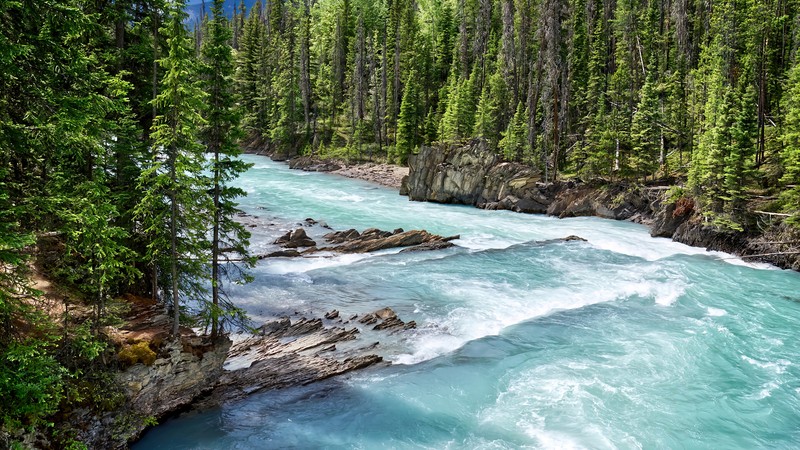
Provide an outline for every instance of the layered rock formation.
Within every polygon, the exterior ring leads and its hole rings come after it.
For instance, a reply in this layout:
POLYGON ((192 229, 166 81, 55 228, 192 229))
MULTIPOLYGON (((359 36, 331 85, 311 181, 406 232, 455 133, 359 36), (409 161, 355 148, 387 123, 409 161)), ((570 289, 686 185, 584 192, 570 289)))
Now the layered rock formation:
POLYGON ((236 343, 231 349, 229 358, 241 358, 252 361, 247 367, 224 372, 210 395, 196 406, 208 407, 237 399, 261 390, 304 385, 381 362, 382 358, 372 352, 378 343, 341 350, 337 349, 337 345, 355 340, 360 332, 357 328, 346 329, 338 326, 325 327, 321 319, 299 319, 293 323, 286 317, 262 326, 259 333, 236 343))
POLYGON ((336 310, 327 312, 323 317, 334 324, 326 326, 322 319, 301 318, 293 322, 287 316, 267 323, 258 329, 258 333, 236 343, 228 353, 231 360, 251 361, 246 366, 224 372, 209 395, 201 400, 196 406, 202 408, 212 407, 221 403, 235 400, 262 390, 304 385, 381 363, 384 359, 375 353, 380 343, 372 340, 381 333, 396 333, 416 328, 415 321, 403 322, 392 309, 387 307, 361 316, 354 315, 345 321, 336 310), (362 331, 355 327, 345 328, 347 324, 372 326, 364 331, 370 339, 366 344, 358 343, 362 331))
POLYGON ((125 448, 128 442, 137 438, 145 428, 158 419, 189 405, 202 394, 211 390, 223 373, 223 367, 232 341, 223 336, 214 341, 195 335, 190 329, 182 328, 180 340, 168 337, 169 318, 164 312, 163 307, 148 299, 130 296, 128 300, 132 308, 127 317, 127 324, 115 332, 115 338, 127 342, 139 342, 152 352, 153 358, 142 362, 136 362, 116 374, 116 383, 124 397, 122 404, 113 410, 100 413, 87 408, 72 411, 67 419, 76 431, 76 438, 91 448, 125 448))
POLYGON ((697 212, 691 199, 686 198, 673 202, 666 201, 666 187, 634 187, 621 184, 592 184, 570 181, 543 183, 538 172, 527 166, 502 161, 499 156, 490 151, 482 140, 474 140, 461 147, 422 147, 418 154, 409 158, 410 171, 400 190, 412 200, 473 205, 481 208, 510 210, 518 212, 547 214, 559 217, 592 216, 621 220, 631 220, 651 225, 653 236, 666 237, 685 244, 733 253, 752 261, 763 261, 785 268, 800 270, 800 233, 770 216, 753 217, 748 232, 741 232, 721 230, 709 223, 697 212))
POLYGON ((450 241, 458 239, 459 235, 447 237, 432 234, 424 230, 414 230, 406 231, 399 229, 390 232, 372 228, 367 229, 362 232, 352 229, 328 233, 323 236, 328 245, 317 245, 316 241, 310 239, 301 227, 287 233, 276 241, 275 244, 281 245, 287 249, 276 251, 263 255, 258 258, 275 257, 295 257, 315 253, 319 251, 329 251, 339 253, 365 253, 394 248, 405 248, 401 251, 417 251, 445 249, 455 245, 450 241), (300 252, 295 249, 301 247, 307 247, 304 251, 300 252))
POLYGON ((500 157, 488 149, 485 141, 477 139, 462 147, 451 146, 446 148, 422 147, 418 154, 409 158, 410 173, 401 190, 410 200, 465 204, 493 210, 511 210, 517 212, 547 214, 560 217, 591 216, 618 219, 630 219, 636 215, 649 212, 648 203, 642 196, 628 191, 625 186, 612 186, 604 189, 571 181, 543 183, 537 170, 521 164, 502 161, 500 157))

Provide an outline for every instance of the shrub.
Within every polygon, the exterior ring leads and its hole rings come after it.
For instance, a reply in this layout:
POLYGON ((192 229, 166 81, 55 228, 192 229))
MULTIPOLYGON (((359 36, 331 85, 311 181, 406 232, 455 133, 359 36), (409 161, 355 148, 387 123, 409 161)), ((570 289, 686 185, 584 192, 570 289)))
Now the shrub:
POLYGON ((155 362, 156 354, 150 347, 147 341, 143 341, 133 345, 123 348, 116 357, 124 364, 131 366, 137 363, 142 363, 149 366, 155 362))
POLYGON ((24 343, 13 343, 3 351, 0 357, 0 424, 12 430, 25 426, 35 426, 43 419, 56 412, 63 395, 64 379, 68 371, 56 361, 48 352, 44 344, 40 342, 31 341, 24 343))
POLYGON ((675 185, 677 186, 671 186, 666 192, 666 197, 665 204, 671 204, 676 203, 677 201, 686 197, 686 193, 683 187, 675 185))

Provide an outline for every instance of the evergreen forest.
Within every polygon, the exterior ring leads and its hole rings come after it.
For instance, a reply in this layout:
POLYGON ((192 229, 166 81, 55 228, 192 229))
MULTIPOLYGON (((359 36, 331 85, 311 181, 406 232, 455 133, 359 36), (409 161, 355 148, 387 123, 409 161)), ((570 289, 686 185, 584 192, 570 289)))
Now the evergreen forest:
MULTIPOLYGON (((235 218, 242 191, 230 183, 249 167, 237 158, 244 147, 286 156, 302 155, 404 163, 423 145, 460 145, 478 138, 504 159, 537 167, 544 183, 569 178, 605 183, 674 183, 674 195, 693 197, 709 220, 724 228, 739 229, 748 199, 755 195, 772 197, 771 211, 800 222, 800 0, 284 0, 236 4, 230 16, 223 0, 210 1, 201 20, 187 21, 184 0, 40 0, 0 2, 0 426, 5 432, 49 425, 55 412, 110 400, 106 355, 112 351, 102 337, 103 326, 115 323, 119 295, 131 292, 160 301, 170 309, 174 336, 182 324, 202 327, 214 337, 247 320, 228 300, 226 286, 249 281, 248 232, 235 218), (38 308, 37 271, 58 280, 66 296, 82 297, 92 310, 88 320, 62 327, 38 308)), ((57 437, 66 448, 70 436, 57 437)))
MULTIPOLYGON (((789 0, 747 1, 651 0, 419 0, 327 0, 286 3, 256 3, 248 12, 241 2, 233 21, 233 44, 237 51, 236 83, 248 138, 274 153, 327 155, 359 159, 383 155, 402 165, 420 145, 455 144, 479 137, 508 161, 518 161, 538 167, 545 182, 568 176, 610 182, 686 181, 686 188, 720 224, 736 228, 749 191, 784 190, 776 209, 797 214, 800 153, 798 102, 800 98, 797 51, 800 35, 799 3, 789 0)), ((202 25, 196 35, 202 40, 202 25)))

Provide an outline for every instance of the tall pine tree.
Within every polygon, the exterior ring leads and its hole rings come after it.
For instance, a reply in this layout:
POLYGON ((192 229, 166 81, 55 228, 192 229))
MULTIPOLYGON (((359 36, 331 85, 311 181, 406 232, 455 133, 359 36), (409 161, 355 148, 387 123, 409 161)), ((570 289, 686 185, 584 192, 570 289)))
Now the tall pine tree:
POLYGON ((230 182, 251 167, 237 158, 241 153, 238 141, 243 135, 240 126, 240 117, 234 97, 233 73, 234 69, 231 43, 232 33, 223 11, 224 0, 214 0, 212 7, 212 19, 209 23, 205 42, 202 47, 202 56, 205 64, 204 68, 203 87, 207 95, 207 105, 205 112, 206 123, 201 133, 211 157, 210 165, 212 202, 211 247, 211 303, 202 316, 211 326, 211 334, 214 338, 221 330, 225 318, 236 318, 240 311, 231 305, 225 294, 224 281, 248 281, 252 278, 226 255, 234 254, 247 265, 252 263, 248 256, 249 234, 241 223, 234 220, 234 215, 238 212, 236 199, 246 194, 242 189, 231 186, 230 182))
POLYGON ((205 160, 198 132, 203 120, 200 113, 204 106, 205 96, 197 81, 197 66, 194 56, 194 44, 183 23, 186 16, 184 0, 178 0, 171 6, 169 23, 161 31, 167 38, 169 54, 158 62, 165 73, 154 102, 159 113, 154 122, 152 133, 154 158, 140 176, 139 183, 143 191, 143 197, 137 207, 137 216, 141 223, 142 232, 148 236, 147 259, 160 269, 160 288, 169 298, 173 312, 172 336, 179 337, 181 296, 189 296, 196 299, 204 295, 203 281, 207 276, 206 264, 208 253, 208 244, 206 236, 208 212, 213 210, 207 194, 209 183, 203 173, 205 160))

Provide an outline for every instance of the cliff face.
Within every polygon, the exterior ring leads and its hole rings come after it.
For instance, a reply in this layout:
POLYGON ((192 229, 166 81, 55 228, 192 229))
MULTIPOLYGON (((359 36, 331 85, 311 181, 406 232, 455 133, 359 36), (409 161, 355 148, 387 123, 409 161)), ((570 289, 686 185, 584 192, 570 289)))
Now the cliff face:
POLYGON ((215 340, 194 334, 191 330, 183 328, 181 339, 176 340, 168 336, 169 320, 162 307, 151 300, 130 295, 129 300, 131 307, 126 324, 117 331, 116 337, 124 342, 147 342, 154 351, 154 358, 146 363, 138 362, 115 373, 115 383, 124 399, 120 405, 109 411, 99 412, 95 409, 85 408, 71 411, 65 419, 76 434, 75 438, 91 448, 124 448, 157 420, 190 405, 194 400, 213 388, 223 373, 223 366, 231 345, 231 340, 223 335, 215 340))
POLYGON ((422 147, 418 154, 409 158, 410 171, 401 188, 401 194, 408 195, 410 200, 473 205, 481 208, 510 210, 519 212, 548 214, 559 217, 592 216, 621 220, 630 220, 650 225, 653 237, 666 237, 685 244, 733 253, 752 261, 763 261, 785 268, 800 270, 800 253, 793 251, 800 240, 800 233, 783 223, 768 223, 758 218, 743 232, 721 230, 707 223, 688 199, 683 203, 670 203, 665 201, 666 192, 664 188, 631 187, 626 185, 588 184, 571 181, 543 183, 535 170, 520 164, 503 162, 487 148, 482 140, 474 140, 462 147, 451 146, 446 148, 422 147))
MULTIPOLYGON (((232 343, 227 337, 219 337, 216 341, 206 340, 200 337, 185 337, 181 343, 174 341, 167 343, 161 353, 165 356, 156 359, 152 366, 137 364, 120 373, 117 378, 119 383, 123 386, 129 399, 129 407, 133 410, 154 417, 160 417, 189 404, 196 398, 213 387, 222 374, 224 362, 232 343)), ((143 430, 139 429, 135 435, 143 430)))
POLYGON ((647 194, 629 192, 624 186, 611 186, 602 188, 568 181, 543 184, 539 173, 534 169, 521 164, 504 162, 486 147, 486 143, 481 140, 474 140, 465 146, 442 148, 422 147, 419 153, 409 158, 410 172, 400 192, 407 194, 411 200, 465 204, 493 210, 510 210, 518 212, 548 214, 560 217, 591 216, 618 219, 628 219, 650 215, 649 200, 647 194))

